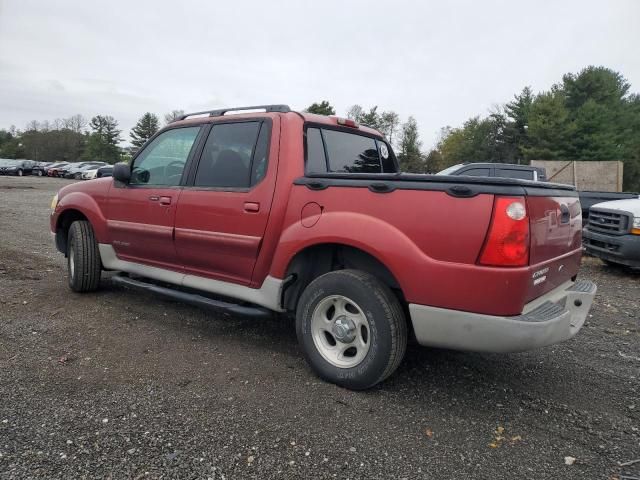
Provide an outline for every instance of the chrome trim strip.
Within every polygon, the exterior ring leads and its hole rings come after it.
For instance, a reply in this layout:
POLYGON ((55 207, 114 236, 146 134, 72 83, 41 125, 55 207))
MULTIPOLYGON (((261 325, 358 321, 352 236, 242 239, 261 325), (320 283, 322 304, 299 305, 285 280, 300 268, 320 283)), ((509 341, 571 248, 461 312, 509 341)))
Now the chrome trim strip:
POLYGON ((99 244, 99 249, 103 266, 108 269, 130 273, 173 284, 197 289, 245 301, 280 312, 285 311, 280 305, 281 292, 284 281, 271 276, 267 276, 261 287, 257 289, 231 283, 173 271, 122 260, 118 258, 112 246, 107 244, 99 244))

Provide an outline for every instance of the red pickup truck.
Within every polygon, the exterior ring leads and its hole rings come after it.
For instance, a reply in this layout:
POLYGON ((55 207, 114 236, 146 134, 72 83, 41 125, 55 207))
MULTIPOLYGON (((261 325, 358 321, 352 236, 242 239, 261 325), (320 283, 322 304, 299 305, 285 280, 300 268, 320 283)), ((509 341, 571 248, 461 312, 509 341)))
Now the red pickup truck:
POLYGON ((295 112, 282 104, 242 109, 227 109, 187 115, 155 134, 128 164, 116 164, 112 177, 67 185, 54 197, 50 225, 58 249, 67 256, 69 286, 78 293, 97 289, 102 270, 119 271, 111 280, 197 303, 245 313, 284 312, 294 314, 298 341, 309 364, 323 379, 353 389, 367 389, 392 374, 403 358, 408 338, 427 346, 491 352, 517 352, 552 344, 571 338, 582 327, 596 292, 595 284, 577 278, 581 255, 581 208, 574 187, 515 179, 401 174, 392 148, 380 133, 350 120, 295 112))

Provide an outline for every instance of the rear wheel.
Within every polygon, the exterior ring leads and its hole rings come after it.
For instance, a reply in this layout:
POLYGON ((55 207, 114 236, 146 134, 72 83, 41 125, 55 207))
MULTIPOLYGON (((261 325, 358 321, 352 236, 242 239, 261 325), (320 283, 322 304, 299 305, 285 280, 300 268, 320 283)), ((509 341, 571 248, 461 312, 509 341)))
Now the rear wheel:
POLYGON ((86 292, 95 290, 99 287, 101 272, 101 261, 97 243, 93 229, 88 221, 76 221, 71 225, 68 235, 68 248, 67 255, 69 287, 76 292, 86 292))
POLYGON ((323 275, 310 283, 303 293, 298 304, 296 319, 297 336, 305 357, 312 368, 321 378, 344 387, 357 390, 367 389, 382 381, 394 372, 404 356, 407 342, 407 324, 399 301, 389 288, 372 275, 358 270, 340 270, 323 275))
POLYGON ((18 177, 19 176, 23 176, 23 171, 22 169, 18 169, 16 173, 18 177))

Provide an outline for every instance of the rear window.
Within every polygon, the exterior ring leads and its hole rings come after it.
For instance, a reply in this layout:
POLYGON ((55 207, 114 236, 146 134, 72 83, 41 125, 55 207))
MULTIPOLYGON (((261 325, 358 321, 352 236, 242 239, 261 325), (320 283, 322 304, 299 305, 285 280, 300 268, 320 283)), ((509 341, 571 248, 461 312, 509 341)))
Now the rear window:
POLYGON ((351 173, 371 173, 396 172, 396 168, 391 150, 385 142, 374 138, 331 129, 308 128, 306 132, 306 173, 322 173, 326 172, 351 173))
POLYGON ((498 170, 498 175, 496 176, 507 178, 520 179, 529 180, 533 180, 533 171, 529 170, 517 169, 505 169, 503 168, 498 170))
POLYGON ((464 170, 459 173, 459 175, 468 176, 490 176, 490 169, 488 168, 473 168, 465 170, 464 170))

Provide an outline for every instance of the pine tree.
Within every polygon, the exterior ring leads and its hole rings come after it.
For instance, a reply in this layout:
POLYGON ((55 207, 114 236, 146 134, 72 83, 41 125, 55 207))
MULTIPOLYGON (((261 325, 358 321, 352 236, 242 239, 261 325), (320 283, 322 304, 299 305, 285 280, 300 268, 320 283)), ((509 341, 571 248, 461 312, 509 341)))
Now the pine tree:
POLYGON ((154 114, 147 112, 140 118, 135 126, 131 130, 130 135, 132 144, 138 148, 142 147, 159 129, 159 118, 154 114))
POLYGON ((519 164, 524 158, 524 149, 529 146, 528 134, 527 130, 529 126, 529 118, 534 98, 531 88, 526 86, 520 94, 514 96, 514 100, 505 104, 504 110, 507 120, 502 133, 503 140, 508 147, 512 157, 508 160, 519 164))
POLYGON ((314 103, 307 108, 306 112, 315 114, 324 115, 335 115, 335 109, 328 101, 324 100, 319 103, 314 103))
POLYGON ((555 160, 573 159, 576 152, 572 151, 572 147, 569 143, 573 128, 569 120, 569 113, 565 106, 563 93, 558 90, 539 94, 533 102, 530 113, 528 133, 530 145, 522 147, 525 158, 530 159, 555 160))
POLYGON ((90 126, 92 132, 88 138, 86 148, 83 155, 84 159, 104 161, 110 163, 114 163, 119 160, 120 150, 118 146, 121 130, 118 129, 118 123, 112 116, 107 116, 97 115, 91 119, 90 126))

